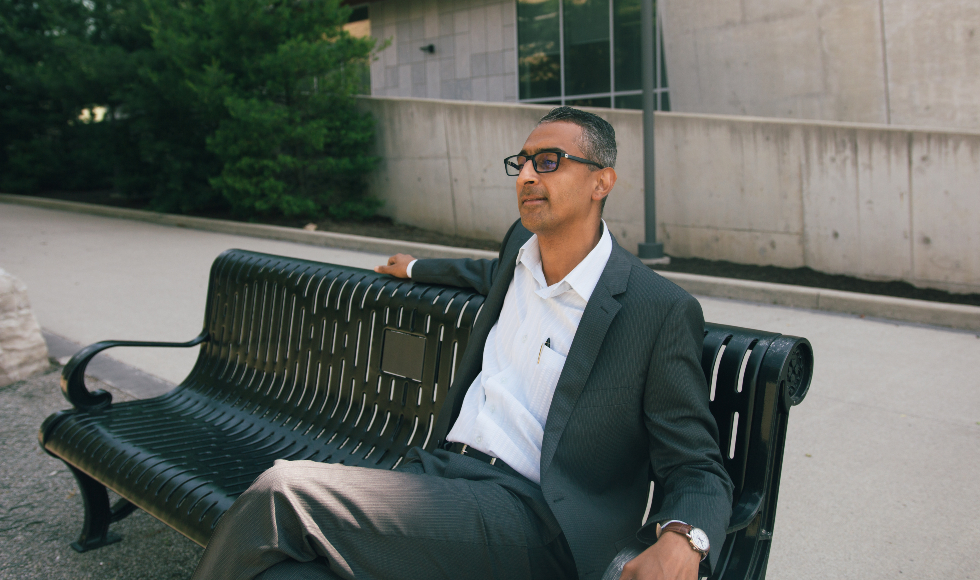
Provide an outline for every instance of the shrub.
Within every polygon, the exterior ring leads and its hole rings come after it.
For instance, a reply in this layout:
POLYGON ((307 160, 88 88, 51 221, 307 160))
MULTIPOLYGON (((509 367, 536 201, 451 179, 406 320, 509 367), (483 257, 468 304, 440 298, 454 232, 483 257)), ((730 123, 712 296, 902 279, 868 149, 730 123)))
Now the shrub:
POLYGON ((352 38, 343 28, 351 11, 336 0, 204 0, 197 8, 158 12, 158 22, 172 24, 154 29, 154 46, 178 65, 217 127, 207 139, 207 148, 223 164, 220 173, 209 180, 212 187, 220 192, 239 215, 276 214, 314 218, 327 213, 344 219, 371 216, 380 204, 364 197, 364 175, 377 164, 370 152, 373 139, 373 120, 355 107, 353 102, 373 47, 373 39, 352 38))
POLYGON ((26 193, 55 189, 115 189, 144 200, 153 210, 189 212, 224 205, 246 218, 260 214, 355 219, 371 216, 380 204, 365 197, 364 177, 377 163, 370 153, 374 132, 372 119, 353 104, 373 48, 373 40, 353 38, 343 29, 351 10, 331 0, 0 0, 0 189, 26 193), (108 111, 103 122, 83 122, 79 114, 98 105, 108 111))

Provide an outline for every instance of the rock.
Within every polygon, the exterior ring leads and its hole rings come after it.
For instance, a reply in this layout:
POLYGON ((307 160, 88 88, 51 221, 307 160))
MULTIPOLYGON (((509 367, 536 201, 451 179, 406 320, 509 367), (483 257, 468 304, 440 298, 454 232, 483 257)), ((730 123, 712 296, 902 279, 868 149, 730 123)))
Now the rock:
POLYGON ((0 268, 0 387, 25 379, 49 368, 48 351, 39 326, 31 310, 26 286, 22 281, 0 268))

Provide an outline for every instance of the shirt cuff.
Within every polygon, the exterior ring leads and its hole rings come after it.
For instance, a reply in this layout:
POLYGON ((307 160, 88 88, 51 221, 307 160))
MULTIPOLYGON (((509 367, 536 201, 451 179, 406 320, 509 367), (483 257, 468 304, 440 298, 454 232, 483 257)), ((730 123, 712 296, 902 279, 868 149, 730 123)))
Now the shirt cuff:
POLYGON ((408 278, 412 278, 412 271, 415 264, 418 260, 419 259, 413 259, 408 265, 406 270, 407 276, 408 278))

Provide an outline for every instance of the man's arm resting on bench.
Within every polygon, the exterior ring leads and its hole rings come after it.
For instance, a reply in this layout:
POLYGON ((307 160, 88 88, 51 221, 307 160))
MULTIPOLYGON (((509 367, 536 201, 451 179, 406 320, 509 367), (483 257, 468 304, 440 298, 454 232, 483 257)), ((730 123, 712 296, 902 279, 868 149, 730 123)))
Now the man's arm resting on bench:
MULTIPOLYGON (((492 284, 496 277, 498 267, 508 243, 520 220, 516 220, 503 239, 498 258, 493 260, 478 259, 420 259, 412 267, 411 278, 418 282, 448 285, 472 289, 485 296, 489 293, 492 284)), ((387 264, 375 267, 375 272, 408 279, 408 266, 414 259, 411 255, 397 254, 388 259, 387 264)))
MULTIPOLYGON (((687 296, 675 302, 660 329, 652 353, 646 381, 644 411, 649 440, 651 465, 657 486, 661 486, 664 494, 662 503, 637 534, 638 539, 652 546, 636 558, 636 566, 665 566, 646 559, 663 540, 675 545, 680 538, 687 550, 696 553, 685 536, 675 533, 667 533, 657 539, 657 524, 672 520, 678 520, 702 529, 710 538, 710 553, 701 566, 701 575, 707 575, 716 562, 725 539, 726 527, 731 516, 732 483, 724 467, 718 443, 718 427, 709 409, 709 392, 700 363, 704 324, 702 310, 695 298, 687 296)), ((662 576, 638 574, 636 579, 657 578, 662 576)), ((690 555, 682 552, 683 561, 690 555)))

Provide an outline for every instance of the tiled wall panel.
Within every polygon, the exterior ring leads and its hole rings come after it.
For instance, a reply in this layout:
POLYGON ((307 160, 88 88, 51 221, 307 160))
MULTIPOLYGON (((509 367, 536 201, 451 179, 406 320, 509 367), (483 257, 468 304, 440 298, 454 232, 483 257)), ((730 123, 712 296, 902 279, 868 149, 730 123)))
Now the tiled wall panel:
POLYGON ((372 36, 378 39, 380 45, 388 43, 371 65, 372 95, 503 102, 517 100, 516 71, 516 3, 511 0, 465 0, 461 1, 421 0, 402 2, 389 0, 370 4, 369 11, 372 36), (436 48, 432 54, 420 48, 431 44, 436 48))

